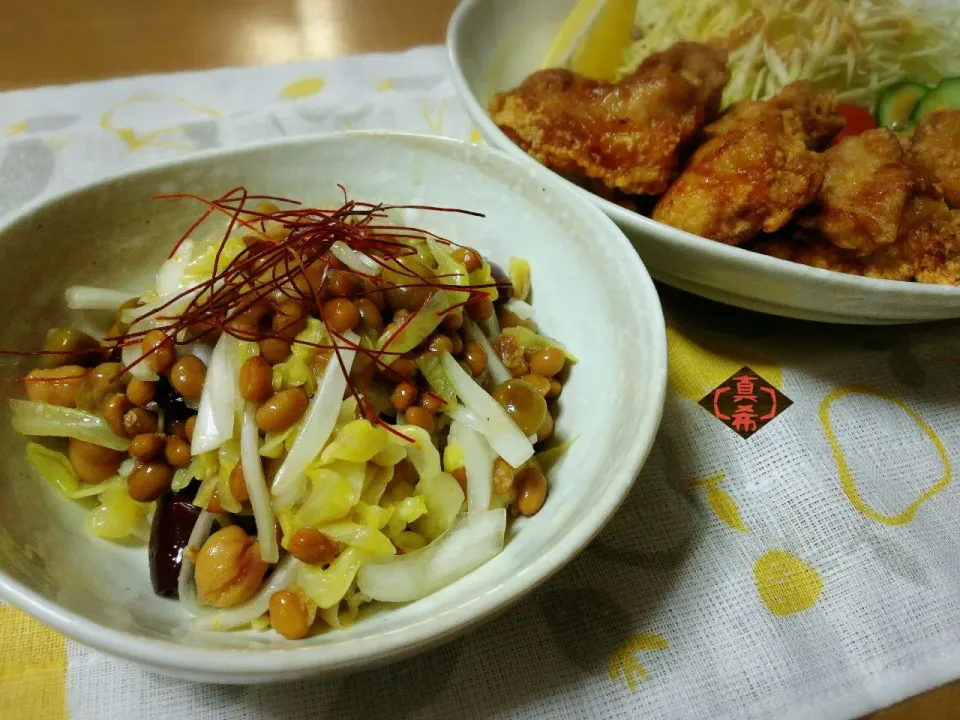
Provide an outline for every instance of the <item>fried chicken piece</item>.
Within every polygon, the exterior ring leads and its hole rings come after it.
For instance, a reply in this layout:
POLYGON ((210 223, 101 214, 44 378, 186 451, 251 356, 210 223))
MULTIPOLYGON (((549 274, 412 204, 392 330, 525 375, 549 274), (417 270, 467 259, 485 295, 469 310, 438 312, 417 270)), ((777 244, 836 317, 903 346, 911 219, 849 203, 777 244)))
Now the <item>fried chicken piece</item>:
POLYGON ((943 201, 927 197, 916 197, 910 202, 904 217, 905 236, 902 241, 905 253, 913 263, 917 282, 933 284, 960 285, 960 210, 949 210, 943 201))
POLYGON ((704 237, 732 245, 743 244, 761 231, 774 232, 784 226, 796 213, 814 199, 823 179, 824 163, 822 156, 807 149, 806 132, 800 119, 793 112, 750 112, 736 122, 724 121, 725 130, 711 132, 713 136, 696 150, 680 176, 670 187, 654 208, 653 219, 704 237))
POLYGON ((711 136, 720 135, 752 118, 771 113, 778 114, 789 111, 796 115, 802 125, 807 146, 811 149, 820 149, 845 127, 845 118, 837 110, 835 96, 831 93, 816 94, 808 81, 797 81, 788 85, 775 97, 767 101, 759 101, 747 100, 736 103, 716 121, 707 127, 705 133, 711 136))
POLYGON ((794 226, 774 236, 764 237, 753 244, 752 249, 768 255, 814 267, 867 277, 935 284, 960 285, 960 211, 951 211, 942 200, 924 196, 908 199, 903 218, 901 232, 896 242, 882 247, 867 257, 860 256, 854 251, 839 248, 815 232, 794 226))
POLYGON ((911 153, 940 183, 946 201, 952 208, 960 208, 960 110, 946 110, 933 113, 922 119, 914 130, 910 144, 911 153))
POLYGON ((661 194, 678 171, 680 152, 696 137, 705 122, 711 120, 718 111, 723 88, 728 79, 725 53, 703 44, 679 43, 666 51, 649 56, 633 73, 616 83, 601 83, 564 69, 543 70, 528 76, 518 88, 495 95, 488 106, 492 119, 517 145, 547 167, 559 173, 594 179, 613 190, 629 194, 661 194))
POLYGON ((886 129, 875 129, 845 139, 825 152, 826 173, 815 203, 799 222, 807 228, 816 230, 839 248, 853 251, 862 256, 870 255, 880 248, 896 241, 900 234, 902 217, 908 200, 916 194, 937 195, 930 176, 904 150, 895 133, 886 129))
POLYGON ((863 275, 864 269, 862 259, 850 252, 836 247, 812 231, 806 230, 795 225, 792 225, 775 234, 762 236, 750 245, 750 249, 777 258, 813 267, 855 275, 863 275))

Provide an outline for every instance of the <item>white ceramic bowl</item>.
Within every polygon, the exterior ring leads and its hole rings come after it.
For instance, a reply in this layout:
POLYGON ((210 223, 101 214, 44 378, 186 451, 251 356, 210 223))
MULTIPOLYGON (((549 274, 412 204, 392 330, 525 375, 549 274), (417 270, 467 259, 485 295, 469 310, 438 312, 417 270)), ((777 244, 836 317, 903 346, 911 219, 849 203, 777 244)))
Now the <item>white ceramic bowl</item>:
MULTIPOLYGON (((502 264, 515 254, 530 260, 536 317, 542 328, 580 356, 561 397, 557 436, 580 439, 550 474, 551 492, 542 512, 513 526, 504 552, 460 581, 423 600, 404 606, 383 606, 350 628, 290 644, 271 633, 184 633, 185 616, 178 603, 153 597, 144 547, 121 547, 90 536, 82 530, 83 509, 60 496, 31 472, 23 457, 24 442, 4 420, 0 425, 0 596, 59 631, 83 643, 167 674, 195 680, 240 683, 280 680, 383 662, 446 640, 502 609, 551 575, 594 537, 624 498, 650 449, 660 418, 667 377, 664 322, 653 283, 625 237, 604 215, 557 180, 483 147, 435 138, 385 133, 347 133, 219 151, 113 178, 38 204, 0 228, 0 293, 8 310, 0 320, 0 348, 36 348, 48 327, 76 324, 76 317, 63 308, 62 289, 76 282, 138 291, 146 286, 172 245, 201 209, 189 201, 151 200, 157 194, 186 190, 212 198, 241 183, 252 191, 332 205, 343 202, 335 183, 343 183, 354 199, 467 208, 487 213, 485 220, 449 214, 423 215, 418 225, 477 248, 502 264)), ((18 392, 11 379, 31 367, 28 361, 5 361, 0 368, 5 394, 18 392)))
MULTIPOLYGON (((960 317, 960 288, 862 278, 803 266, 738 248, 727 246, 665 225, 628 210, 568 183, 579 194, 599 207, 622 228, 634 244, 654 278, 672 286, 724 303, 784 316, 838 323, 877 324, 900 323, 960 317)), ((512 0, 464 0, 452 17, 447 36, 453 82, 472 119, 486 141, 533 167, 542 167, 502 133, 487 115, 487 104, 495 93, 515 86, 538 67, 546 49, 576 0, 554 0, 550 2, 516 2, 512 0)))

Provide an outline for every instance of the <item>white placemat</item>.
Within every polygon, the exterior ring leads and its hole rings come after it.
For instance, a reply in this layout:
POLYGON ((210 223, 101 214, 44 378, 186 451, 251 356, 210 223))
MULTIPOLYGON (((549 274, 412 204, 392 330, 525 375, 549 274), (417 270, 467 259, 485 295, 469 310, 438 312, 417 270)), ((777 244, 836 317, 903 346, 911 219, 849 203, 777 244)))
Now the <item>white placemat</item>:
MULTIPOLYGON (((835 329, 759 316, 663 291, 670 341, 670 388, 659 443, 626 503, 602 535, 558 576, 494 622, 440 649, 389 667, 340 679, 307 681, 276 687, 204 686, 157 677, 66 641, 43 636, 12 608, 0 608, 0 624, 9 639, 0 641, 0 704, 19 717, 65 717, 84 719, 399 718, 845 718, 857 716, 960 675, 960 492, 952 480, 951 461, 960 450, 957 371, 960 337, 956 323, 914 328, 835 329), (757 411, 777 388, 781 414, 746 439, 697 403, 719 385, 719 415, 758 396, 757 411), (752 371, 752 388, 724 382, 745 365, 752 371)), ((0 94, 0 215, 36 198, 115 172, 200 150, 283 136, 347 128, 386 128, 435 133, 480 142, 446 78, 445 50, 433 46, 399 54, 341 58, 326 62, 145 77, 0 94)))

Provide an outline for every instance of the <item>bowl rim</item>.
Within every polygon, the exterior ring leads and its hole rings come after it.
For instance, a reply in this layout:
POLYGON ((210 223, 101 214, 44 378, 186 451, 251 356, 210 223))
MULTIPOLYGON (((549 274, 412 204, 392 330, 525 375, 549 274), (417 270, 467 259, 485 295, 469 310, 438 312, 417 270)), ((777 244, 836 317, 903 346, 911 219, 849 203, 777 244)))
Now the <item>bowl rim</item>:
POLYGON ((461 0, 447 25, 446 45, 452 83, 469 116, 484 137, 495 138, 496 148, 523 162, 529 168, 538 168, 540 172, 552 175, 589 201, 618 223, 647 236, 657 236, 688 251, 696 251, 706 261, 716 261, 743 266, 746 271, 761 273, 775 278, 805 281, 825 286, 832 285, 833 289, 887 295, 901 294, 910 297, 947 298, 960 303, 960 287, 858 276, 809 266, 711 240, 657 221, 600 197, 548 169, 517 146, 491 119, 467 81, 461 65, 461 37, 466 31, 466 19, 473 9, 490 0, 461 0))
MULTIPOLYGON (((646 313, 650 326, 647 351, 651 359, 651 375, 642 406, 636 407, 636 441, 626 448, 618 479, 591 506, 585 516, 570 527, 560 541, 545 549, 536 564, 527 566, 498 585, 476 595, 469 602, 440 611, 438 618, 416 621, 393 632, 314 646, 281 645, 272 647, 214 649, 182 644, 106 627, 61 607, 0 570, 0 597, 55 630, 92 648, 171 674, 196 673, 198 679, 238 682, 288 679, 292 674, 319 675, 381 663, 434 646, 506 608, 541 584, 568 563, 602 530, 630 491, 653 446, 662 415, 667 383, 667 355, 665 322, 657 291, 647 270, 622 231, 594 206, 577 197, 558 179, 547 173, 530 178, 547 190, 576 203, 605 231, 605 242, 615 246, 632 273, 649 306, 646 313)), ((0 237, 50 205, 117 182, 134 180, 162 170, 205 164, 225 156, 260 152, 278 147, 336 143, 347 137, 399 139, 422 145, 466 148, 525 170, 516 160, 500 150, 455 139, 409 132, 352 130, 281 138, 200 152, 112 174, 32 202, 19 211, 0 220, 0 237)))

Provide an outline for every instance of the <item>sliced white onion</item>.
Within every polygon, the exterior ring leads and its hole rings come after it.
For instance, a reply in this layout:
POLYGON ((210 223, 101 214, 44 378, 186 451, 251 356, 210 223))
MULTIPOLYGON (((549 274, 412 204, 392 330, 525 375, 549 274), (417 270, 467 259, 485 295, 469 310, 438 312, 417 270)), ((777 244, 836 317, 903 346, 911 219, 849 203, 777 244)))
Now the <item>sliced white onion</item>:
POLYGON ((205 340, 198 340, 179 347, 179 355, 189 354, 193 355, 202 361, 205 366, 210 366, 214 344, 205 340))
POLYGON ((532 320, 534 311, 533 308, 529 303, 512 297, 504 306, 506 309, 514 313, 518 317, 523 320, 532 320))
MULTIPOLYGON (((153 370, 148 359, 137 362, 143 354, 142 343, 137 342, 123 347, 121 351, 121 360, 125 367, 130 367, 130 373, 135 379, 147 381, 155 381, 160 378, 153 370)), ((129 327, 128 333, 137 333, 151 329, 151 324, 147 319, 135 323, 129 327)))
POLYGON ((501 334, 501 330, 499 324, 496 314, 495 313, 484 320, 480 321, 480 325, 483 332, 489 338, 493 338, 501 334))
MULTIPOLYGON (((292 506, 296 501, 305 468, 323 449, 337 421, 347 380, 343 372, 349 373, 356 353, 352 347, 342 347, 339 351, 343 369, 335 356, 327 363, 315 394, 311 399, 299 432, 275 477, 271 491, 280 509, 292 506)), ((351 331, 343 334, 350 343, 359 343, 359 337, 351 331)))
POLYGON ((65 292, 65 300, 68 308, 75 310, 109 310, 114 311, 125 302, 137 297, 137 294, 133 293, 89 286, 70 286, 65 292))
POLYGON ((180 258, 174 257, 165 261, 161 266, 156 276, 156 291, 159 296, 165 296, 178 291, 184 271, 185 262, 180 258))
POLYGON ((259 431, 255 421, 256 404, 248 402, 244 407, 243 420, 241 431, 241 462, 244 479, 248 492, 256 524, 261 557, 265 562, 276 563, 279 559, 279 553, 274 526, 269 490, 266 483, 259 455, 259 431))
POLYGON ((369 275, 379 275, 383 268, 377 262, 350 247, 342 241, 337 240, 332 246, 331 250, 335 256, 349 268, 357 272, 369 275))
POLYGON ((237 394, 237 378, 239 369, 235 367, 239 341, 227 333, 223 333, 218 340, 213 351, 202 390, 196 424, 191 444, 191 454, 196 455, 216 449, 233 437, 234 425, 234 411, 237 394))
POLYGON ((451 427, 462 450, 467 479, 467 508, 470 513, 489 511, 492 497, 493 471, 496 456, 481 433, 471 427, 455 422, 451 427))
POLYGON ((290 586, 295 580, 297 570, 300 564, 292 555, 288 555, 283 561, 278 564, 267 581, 256 594, 246 602, 232 608, 200 613, 192 619, 192 625, 195 629, 220 631, 233 629, 250 623, 268 611, 270 598, 273 594, 290 586))
POLYGON ((459 404, 457 407, 444 413, 459 425, 464 425, 482 433, 486 426, 482 417, 472 410, 459 404))
POLYGON ((497 353, 493 349, 487 337, 479 327, 467 318, 465 318, 465 328, 468 339, 476 341, 480 346, 484 352, 487 358, 487 367, 491 377, 495 385, 499 385, 512 377, 508 370, 506 369, 497 353))
POLYGON ((120 318, 122 322, 132 322, 138 318, 147 319, 156 314, 165 318, 179 316, 196 297, 209 288, 213 293, 223 285, 223 280, 218 280, 211 285, 206 282, 197 283, 191 286, 178 289, 161 296, 150 302, 137 307, 124 309, 121 313, 120 318))
POLYGON ((196 590, 194 580, 194 563, 189 557, 191 548, 199 551, 210 535, 216 518, 214 513, 203 510, 199 515, 188 539, 187 545, 182 552, 180 571, 178 577, 178 598, 188 612, 195 615, 199 610, 196 597, 196 590))
POLYGON ((121 463, 117 471, 117 474, 126 479, 132 473, 136 466, 136 460, 129 457, 121 463))
POLYGON ((357 578, 359 590, 373 599, 385 602, 407 602, 419 599, 459 579, 496 556, 503 548, 506 523, 506 510, 501 508, 484 512, 470 513, 461 517, 451 529, 424 548, 380 563, 364 565, 360 568, 357 578))
POLYGON ((462 402, 482 420, 484 429, 481 431, 495 452, 514 468, 519 467, 534 454, 534 447, 527 438, 496 400, 471 378, 449 353, 444 352, 441 358, 441 362, 462 402))

